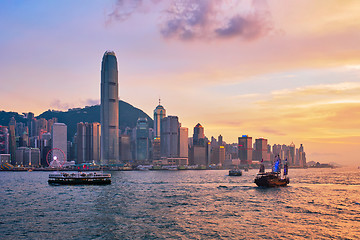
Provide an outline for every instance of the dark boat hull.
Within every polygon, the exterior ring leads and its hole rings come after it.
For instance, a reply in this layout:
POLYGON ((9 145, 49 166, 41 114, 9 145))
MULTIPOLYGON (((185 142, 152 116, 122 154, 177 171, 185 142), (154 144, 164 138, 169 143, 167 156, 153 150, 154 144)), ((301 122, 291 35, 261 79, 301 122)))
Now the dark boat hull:
POLYGON ((104 185, 111 184, 111 180, 109 179, 65 179, 67 180, 59 179, 49 179, 48 182, 50 184, 54 184, 59 185, 57 184, 66 185, 104 185))
POLYGON ((256 179, 254 181, 257 186, 262 187, 283 187, 288 185, 289 183, 289 179, 287 178, 282 179, 275 175, 270 174, 268 175, 263 175, 259 177, 256 177, 256 179))

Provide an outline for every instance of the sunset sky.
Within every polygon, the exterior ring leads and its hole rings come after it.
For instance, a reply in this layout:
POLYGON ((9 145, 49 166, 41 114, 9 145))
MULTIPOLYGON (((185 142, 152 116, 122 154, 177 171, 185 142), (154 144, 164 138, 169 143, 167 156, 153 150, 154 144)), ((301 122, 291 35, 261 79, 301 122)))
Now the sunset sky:
POLYGON ((293 0, 289 1, 239 0, 96 0, 72 1, 68 0, 36 1, 5 0, 0 3, 0 110, 23 112, 32 111, 37 115, 48 109, 65 110, 69 108, 98 104, 100 97, 100 70, 102 56, 106 50, 113 50, 117 54, 119 73, 120 98, 152 116, 159 99, 169 115, 177 115, 183 126, 188 127, 191 135, 194 126, 199 122, 204 126, 206 137, 222 135, 227 143, 236 142, 239 136, 246 134, 254 138, 263 137, 268 139, 269 144, 304 144, 308 161, 333 162, 360 166, 360 1, 342 0, 293 0))

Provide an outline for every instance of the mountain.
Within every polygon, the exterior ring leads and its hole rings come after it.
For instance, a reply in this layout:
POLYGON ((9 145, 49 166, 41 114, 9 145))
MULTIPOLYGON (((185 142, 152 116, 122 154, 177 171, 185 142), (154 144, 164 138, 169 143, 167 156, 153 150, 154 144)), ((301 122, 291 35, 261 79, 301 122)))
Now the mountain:
MULTIPOLYGON (((58 118, 58 122, 64 123, 67 125, 68 133, 68 139, 71 139, 74 135, 76 133, 77 123, 82 122, 100 122, 100 105, 93 106, 89 106, 82 108, 74 108, 67 111, 61 111, 49 110, 44 112, 35 118, 37 119, 44 118, 48 120, 54 117, 58 118)), ((153 121, 146 113, 139 109, 119 99, 119 126, 122 130, 127 127, 134 128, 136 124, 138 118, 147 118, 149 123, 149 127, 153 127, 153 121)), ((7 126, 12 116, 14 116, 17 122, 26 122, 26 120, 23 116, 15 112, 10 112, 0 111, 0 125, 4 125, 7 126)))
POLYGON ((16 112, 10 112, 0 111, 0 125, 4 126, 8 126, 10 120, 13 116, 15 118, 16 122, 21 122, 25 123, 26 122, 26 118, 25 120, 24 115, 21 115, 16 112))

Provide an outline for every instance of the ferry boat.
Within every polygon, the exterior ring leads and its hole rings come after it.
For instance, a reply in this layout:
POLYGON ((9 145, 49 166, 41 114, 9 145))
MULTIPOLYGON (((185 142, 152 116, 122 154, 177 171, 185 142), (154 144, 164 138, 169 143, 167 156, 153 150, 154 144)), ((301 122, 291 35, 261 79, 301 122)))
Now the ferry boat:
POLYGON ((283 175, 282 177, 281 174, 281 159, 278 157, 273 167, 273 171, 271 172, 265 172, 265 168, 262 159, 259 172, 256 177, 254 181, 255 184, 260 187, 278 187, 287 186, 288 183, 289 185, 289 178, 287 177, 288 171, 287 159, 285 161, 283 175))
POLYGON ((154 165, 138 165, 136 168, 136 170, 142 171, 146 171, 150 170, 153 166, 154 165))
POLYGON ((55 173, 49 174, 49 178, 48 183, 51 184, 55 184, 76 185, 87 184, 92 185, 100 185, 111 184, 111 174, 105 174, 101 172, 88 172, 66 173, 62 172, 60 173, 55 173))
POLYGON ((231 169, 233 170, 229 170, 229 176, 242 176, 242 171, 239 169, 231 169))
POLYGON ((177 171, 178 170, 178 166, 174 165, 169 165, 171 166, 162 166, 163 171, 164 170, 177 171))

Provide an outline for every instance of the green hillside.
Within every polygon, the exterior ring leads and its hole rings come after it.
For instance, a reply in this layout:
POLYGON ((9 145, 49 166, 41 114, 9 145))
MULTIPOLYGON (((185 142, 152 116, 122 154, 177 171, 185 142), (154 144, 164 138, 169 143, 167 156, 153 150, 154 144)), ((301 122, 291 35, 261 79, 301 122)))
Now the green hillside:
MULTIPOLYGON (((35 118, 41 118, 50 119, 54 117, 58 118, 58 122, 65 123, 68 127, 68 139, 72 138, 76 132, 77 123, 82 122, 100 122, 100 105, 93 106, 82 108, 70 109, 67 111, 59 111, 49 110, 44 112, 35 118)), ((137 119, 140 117, 143 118, 147 118, 149 122, 149 127, 153 127, 153 120, 145 113, 141 110, 125 102, 120 100, 119 103, 119 125, 120 129, 124 129, 128 127, 132 128, 136 126, 137 119)), ((10 112, 0 111, 0 125, 8 125, 10 118, 14 116, 17 122, 27 122, 22 116, 15 112, 10 112)))

